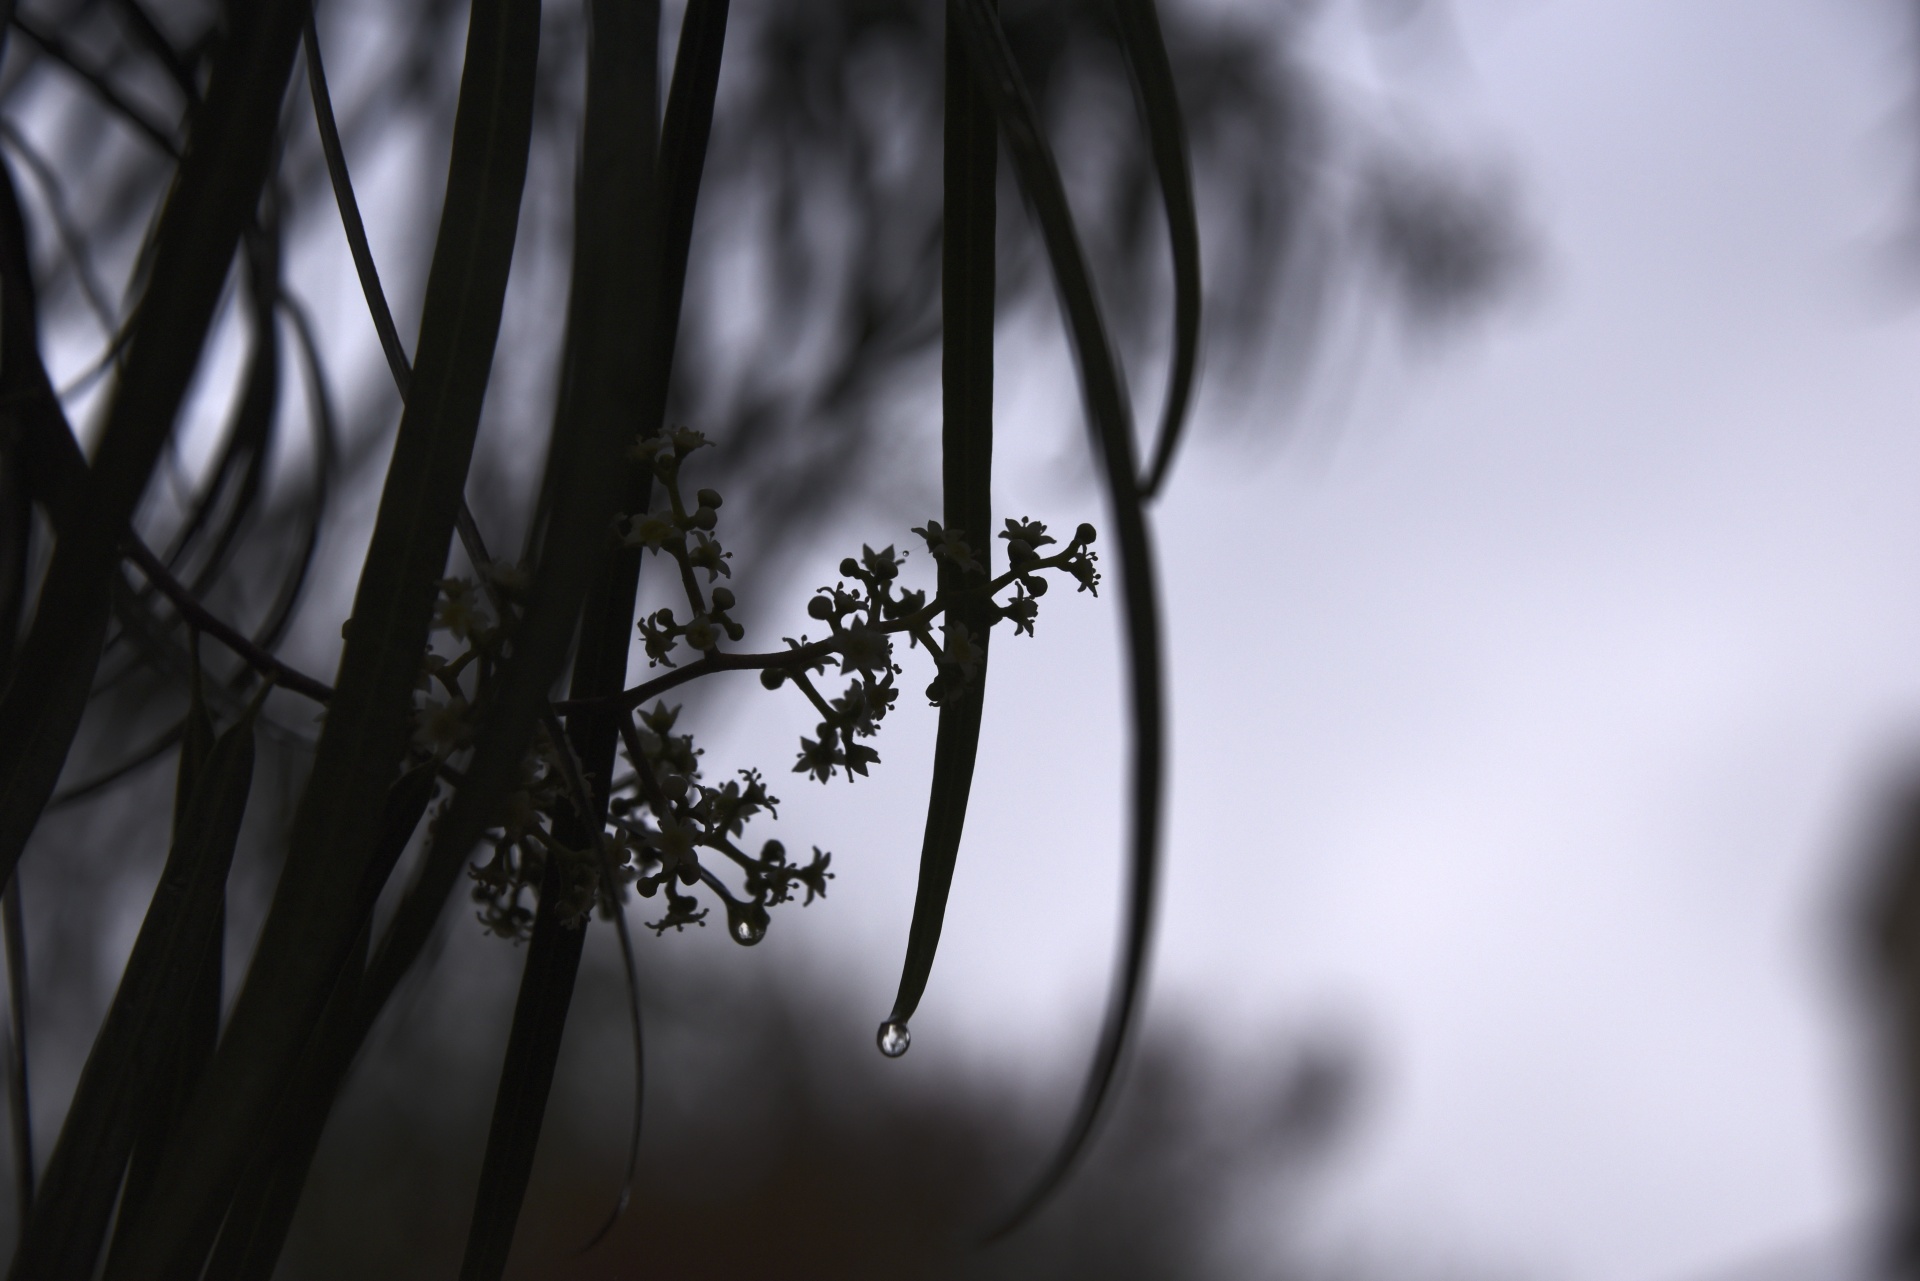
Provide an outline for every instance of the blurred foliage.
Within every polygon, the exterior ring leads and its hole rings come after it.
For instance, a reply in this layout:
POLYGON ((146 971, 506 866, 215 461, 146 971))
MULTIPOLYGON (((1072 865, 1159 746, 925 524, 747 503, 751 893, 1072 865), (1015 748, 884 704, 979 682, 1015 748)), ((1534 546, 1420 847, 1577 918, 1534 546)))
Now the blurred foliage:
MULTIPOLYGON (((1031 1230, 988 1252, 969 1256, 969 1242, 1055 1135, 1043 1079, 928 1062, 919 1075, 879 1061, 864 1041, 867 1011, 842 1009, 833 984, 731 977, 695 958, 669 961, 647 979, 647 1022, 657 1067, 647 1107, 647 1143, 633 1211, 598 1248, 578 1254, 605 1215, 624 1143, 618 979, 604 955, 587 965, 511 1276, 524 1277, 767 1277, 1254 1278, 1319 1274, 1297 1225, 1358 1116, 1365 1085, 1352 1051, 1340 1041, 1312 1036, 1257 1056, 1230 1053, 1189 1027, 1147 1034, 1112 1119, 1081 1172, 1031 1230)), ((475 1065, 492 1059, 506 1011, 472 976, 489 968, 461 941, 463 963, 431 981, 449 1001, 416 995, 413 1018, 391 1024, 338 1113, 288 1248, 285 1277, 412 1277, 449 1271, 464 1233, 477 1126, 491 1082, 475 1065)))

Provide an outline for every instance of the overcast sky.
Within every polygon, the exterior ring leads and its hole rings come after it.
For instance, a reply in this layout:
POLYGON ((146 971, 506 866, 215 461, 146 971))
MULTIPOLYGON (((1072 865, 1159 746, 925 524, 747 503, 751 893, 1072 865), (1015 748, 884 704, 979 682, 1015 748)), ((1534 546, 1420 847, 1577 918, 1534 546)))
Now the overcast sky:
MULTIPOLYGON (((1914 55, 1895 0, 1455 0, 1447 21, 1382 48, 1328 34, 1347 87, 1496 161, 1512 178, 1534 242, 1532 275, 1502 309, 1415 360, 1375 355, 1296 414, 1214 400, 1155 520, 1169 605, 1174 741, 1169 866, 1149 1018, 1185 1029, 1251 1080, 1273 1074, 1298 1037, 1335 1038, 1363 1056, 1371 1105, 1321 1208, 1316 1248, 1568 1281, 1689 1281, 1786 1250, 1830 1253, 1865 1224, 1873 1191, 1861 1044, 1841 946, 1868 808, 1920 742, 1920 292, 1889 249, 1915 185, 1914 55)), ((997 642, 974 806, 940 956, 905 1059, 870 1069, 935 1080, 961 1066, 1021 1069, 1058 1082, 1061 1119, 1096 1025, 1115 939, 1124 745, 1113 599, 1051 594, 1034 638, 997 642)), ((886 762, 872 780, 823 792, 784 772, 812 717, 793 697, 754 694, 721 707, 708 765, 760 764, 781 779, 783 840, 835 850, 830 901, 780 918, 764 946, 745 953, 716 936, 678 941, 723 965, 817 967, 851 983, 866 1013, 839 1032, 865 1040, 891 1002, 912 899, 934 719, 909 705, 877 743, 886 762)), ((1055 375, 1065 352, 1047 315, 1004 334, 995 507, 1065 525, 1105 516, 1079 462, 1081 421, 1055 375)), ((850 514, 779 615, 799 620, 807 591, 861 542, 902 542, 921 511, 850 514)))
MULTIPOLYGON (((1862 1225, 1871 1205, 1868 1108, 1841 931, 1867 808, 1920 737, 1920 321, 1890 252, 1920 139, 1902 134, 1913 63, 1896 5, 1870 0, 1460 0, 1449 51, 1391 55, 1420 112, 1466 120, 1516 178, 1538 250, 1530 284, 1476 333, 1414 363, 1383 361, 1358 395, 1290 422, 1291 444, 1251 444, 1276 413, 1256 406, 1192 451, 1157 517, 1171 616, 1176 775, 1153 1016, 1190 1025, 1258 1073, 1289 1034, 1343 1036, 1367 1057, 1373 1107, 1325 1206, 1324 1249, 1394 1249, 1572 1281, 1680 1281, 1783 1249, 1824 1248, 1862 1225)), ((902 1072, 987 1061, 1073 1072, 1090 1039, 1114 942, 1123 734, 1111 599, 1048 597, 1036 638, 998 646, 976 800, 942 951, 902 1072)), ((834 901, 779 925, 766 950, 794 959, 824 947, 852 968, 876 1019, 889 1003, 911 899, 931 718, 889 729, 883 773, 841 809, 790 782, 784 829, 836 849, 834 901)), ((1066 523, 1100 515, 1096 497, 1061 463, 1080 427, 1048 383, 1006 375, 997 506, 1066 523)), ((775 751, 739 714, 712 758, 775 751)), ((878 517, 849 522, 842 542, 899 537, 878 517)), ((1026 353, 1050 340, 1022 331, 1008 345, 1026 353)))

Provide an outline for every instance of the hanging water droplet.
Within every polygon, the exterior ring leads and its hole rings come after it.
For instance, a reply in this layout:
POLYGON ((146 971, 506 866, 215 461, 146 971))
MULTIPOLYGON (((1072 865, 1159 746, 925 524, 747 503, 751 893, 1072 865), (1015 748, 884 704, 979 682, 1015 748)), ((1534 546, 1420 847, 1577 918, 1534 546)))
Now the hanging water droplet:
POLYGON ((751 946, 761 941, 765 935, 769 917, 765 909, 753 904, 730 904, 728 910, 730 934, 735 941, 744 946, 751 946))
POLYGON ((898 1058, 905 1054, 910 1046, 911 1035, 908 1027, 905 1023, 891 1020, 880 1025, 877 1035, 877 1044, 882 1054, 889 1058, 898 1058))

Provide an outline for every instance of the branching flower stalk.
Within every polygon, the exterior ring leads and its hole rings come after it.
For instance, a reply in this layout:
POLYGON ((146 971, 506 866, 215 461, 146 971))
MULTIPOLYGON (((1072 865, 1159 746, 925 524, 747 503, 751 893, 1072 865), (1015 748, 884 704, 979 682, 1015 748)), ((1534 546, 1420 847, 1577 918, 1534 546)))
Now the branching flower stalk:
MULTIPOLYGON (((565 745, 543 721, 488 843, 492 855, 469 868, 478 919, 494 934, 521 942, 529 937, 548 861, 560 861, 567 919, 582 922, 596 905, 615 912, 627 888, 664 903, 663 915, 647 924, 657 933, 705 924, 711 909, 700 904, 702 888, 722 906, 732 939, 749 946, 765 937, 771 907, 825 896, 832 856, 816 846, 805 861, 790 861, 784 843, 769 838, 752 854, 745 826, 762 813, 776 818, 779 801, 758 769, 743 769, 722 784, 705 782, 694 735, 678 731, 680 710, 657 697, 674 686, 719 671, 758 670, 765 689, 794 686, 820 718, 811 736, 802 736, 793 770, 825 785, 842 771, 850 782, 881 760, 870 741, 899 698, 895 637, 927 653, 935 672, 925 695, 935 707, 963 692, 981 673, 982 640, 953 618, 937 638, 933 628, 959 601, 900 583, 908 553, 866 546, 840 563, 840 579, 811 598, 807 614, 829 629, 820 639, 787 637, 784 650, 748 654, 724 648, 745 638, 730 587, 731 556, 716 536, 721 495, 706 487, 686 498, 680 475, 686 458, 709 443, 700 432, 679 426, 635 442, 634 457, 650 465, 657 482, 654 509, 618 518, 621 540, 673 562, 687 607, 652 610, 636 624, 651 665, 669 670, 622 693, 615 702, 627 771, 611 781, 605 840, 608 852, 573 848, 556 836, 556 819, 577 816, 579 787, 569 785, 565 745), (833 698, 820 688, 829 675, 847 682, 833 698)), ((519 567, 487 562, 474 578, 443 579, 434 615, 435 636, 449 642, 447 654, 430 648, 421 669, 413 719, 414 746, 456 776, 509 639, 526 577, 519 567)), ((933 559, 962 571, 963 594, 987 601, 986 617, 1031 637, 1051 573, 1065 573, 1084 591, 1098 593, 1094 528, 1083 523, 1063 547, 1039 521, 1008 519, 1002 532, 1009 568, 995 578, 961 533, 932 520, 914 530, 933 559)), ((556 711, 580 710, 579 701, 554 705, 556 711)))

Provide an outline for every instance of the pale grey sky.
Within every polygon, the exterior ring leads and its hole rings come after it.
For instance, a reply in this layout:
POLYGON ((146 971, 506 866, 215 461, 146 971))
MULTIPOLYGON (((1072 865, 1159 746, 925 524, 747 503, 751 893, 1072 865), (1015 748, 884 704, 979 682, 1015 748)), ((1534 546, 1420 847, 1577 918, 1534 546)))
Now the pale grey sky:
MULTIPOLYGON (((1174 805, 1153 1009, 1236 1045, 1250 1065, 1290 1031, 1333 1027, 1370 1054, 1374 1110, 1324 1206, 1323 1247, 1336 1256, 1365 1244, 1571 1281, 1674 1281, 1857 1228, 1871 1207, 1861 1062, 1837 940, 1864 807, 1920 732, 1920 317, 1885 256, 1920 143, 1900 133, 1913 58, 1894 4, 1865 0, 1459 0, 1454 54, 1414 71, 1418 112, 1468 121, 1515 175, 1540 246, 1530 288, 1474 336, 1420 362, 1385 359, 1347 407, 1291 424, 1295 445, 1257 450, 1221 431, 1191 453, 1158 515, 1174 662, 1174 805)), ((993 1061, 1076 1072, 1097 1015, 1116 917, 1122 736, 1111 602, 1050 596, 1035 640, 1001 645, 970 829, 939 964, 902 1071, 993 1061)), ((857 967, 876 1018, 888 1005, 912 892, 931 719, 901 717, 864 803, 834 808, 792 784, 783 827, 836 849, 835 901, 781 926, 767 947, 796 958, 814 944, 857 967)), ((1000 506, 1068 523, 1100 514, 1054 462, 1080 429, 1068 405, 1017 375, 1008 379, 1000 506)), ((766 755, 802 724, 771 741, 735 725, 715 757, 766 755)), ((896 538, 883 524, 853 521, 841 542, 896 538)))

